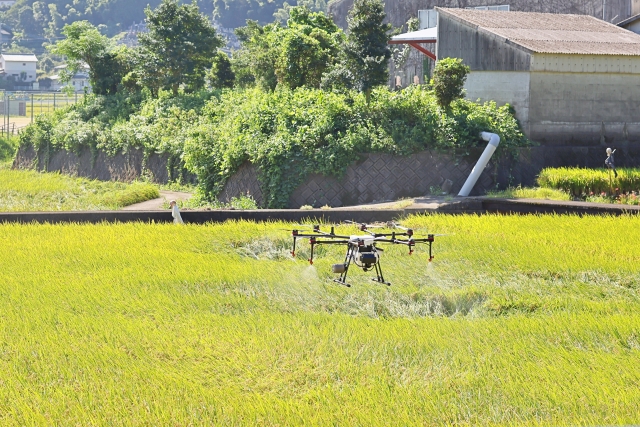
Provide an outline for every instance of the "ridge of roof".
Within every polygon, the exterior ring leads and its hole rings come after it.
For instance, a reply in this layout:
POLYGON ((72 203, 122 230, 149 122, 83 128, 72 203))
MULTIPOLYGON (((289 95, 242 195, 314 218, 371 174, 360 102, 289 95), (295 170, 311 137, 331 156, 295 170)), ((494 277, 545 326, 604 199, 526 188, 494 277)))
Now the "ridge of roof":
POLYGON ((509 12, 442 8, 436 8, 440 12, 450 15, 468 25, 474 26, 481 30, 498 36, 516 45, 535 53, 613 55, 640 56, 640 36, 617 26, 588 15, 555 14, 534 12, 521 12, 513 11, 509 12))

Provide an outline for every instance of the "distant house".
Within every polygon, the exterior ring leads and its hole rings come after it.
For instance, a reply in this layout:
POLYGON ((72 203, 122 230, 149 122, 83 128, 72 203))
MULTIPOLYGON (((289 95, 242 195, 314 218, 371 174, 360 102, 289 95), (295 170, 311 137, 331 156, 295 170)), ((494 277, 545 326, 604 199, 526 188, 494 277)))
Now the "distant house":
POLYGON ((527 136, 546 145, 597 145, 608 140, 640 142, 640 36, 591 16, 518 12, 502 12, 438 8, 437 43, 437 58, 457 57, 472 69, 465 86, 468 99, 494 100, 500 104, 508 103, 513 106, 527 136))
POLYGON ((9 30, 5 28, 3 28, 0 23, 0 44, 6 44, 6 45, 10 44, 13 38, 13 33, 9 30))
POLYGON ((15 87, 22 89, 30 89, 36 80, 36 71, 37 57, 33 54, 0 54, 0 74, 4 78, 12 77, 15 83, 15 87))
POLYGON ((51 81, 51 85, 50 90, 59 91, 68 86, 72 87, 74 92, 82 92, 86 91, 90 92, 91 88, 89 80, 89 68, 86 66, 75 74, 70 81, 65 84, 61 81, 60 73, 68 66, 66 65, 61 65, 54 68, 56 74, 50 77, 51 81))

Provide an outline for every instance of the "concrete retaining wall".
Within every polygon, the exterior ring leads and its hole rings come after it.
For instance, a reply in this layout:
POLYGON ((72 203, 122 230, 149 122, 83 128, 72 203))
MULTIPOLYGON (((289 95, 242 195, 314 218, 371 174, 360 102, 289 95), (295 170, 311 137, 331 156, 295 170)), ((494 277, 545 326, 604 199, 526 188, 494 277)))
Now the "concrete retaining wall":
MULTIPOLYGON (((47 164, 42 153, 39 156, 31 146, 30 148, 20 148, 13 163, 13 168, 31 168, 41 171, 56 171, 67 174, 106 181, 117 181, 130 182, 144 175, 154 182, 165 184, 169 181, 168 154, 151 154, 145 164, 143 150, 135 149, 131 150, 125 154, 118 154, 114 156, 110 156, 103 152, 99 152, 95 158, 90 150, 85 149, 79 154, 62 150, 53 154, 47 164)), ((179 174, 183 174, 184 181, 195 182, 195 177, 178 167, 172 170, 174 180, 179 174)))
MULTIPOLYGON (((342 177, 325 176, 316 174, 309 176, 307 180, 294 191, 289 200, 288 208, 298 208, 303 205, 310 205, 316 207, 328 206, 335 207, 364 204, 376 201, 394 200, 406 197, 415 197, 430 194, 432 188, 442 188, 446 179, 452 182, 450 192, 456 194, 465 182, 482 150, 478 149, 473 151, 467 160, 428 151, 406 156, 395 156, 388 154, 363 154, 359 161, 349 166, 342 177)), ((250 193, 261 207, 265 204, 254 165, 246 164, 229 179, 218 198, 222 201, 250 193)), ((482 174, 471 195, 481 195, 497 184, 495 164, 490 164, 482 174)))

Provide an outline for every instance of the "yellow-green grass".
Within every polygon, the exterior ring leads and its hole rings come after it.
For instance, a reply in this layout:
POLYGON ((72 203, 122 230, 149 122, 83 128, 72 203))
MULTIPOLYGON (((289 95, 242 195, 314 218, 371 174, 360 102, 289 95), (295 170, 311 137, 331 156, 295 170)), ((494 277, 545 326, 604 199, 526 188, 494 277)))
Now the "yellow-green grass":
POLYGON ((617 169, 617 178, 613 173, 606 169, 568 168, 564 167, 562 168, 546 168, 541 171, 537 179, 538 185, 547 188, 561 189, 575 196, 585 196, 604 193, 628 193, 634 191, 640 191, 640 169, 634 168, 621 168, 617 169))
POLYGON ((514 188, 510 188, 506 190, 498 191, 492 191, 488 192, 487 196, 490 197, 513 198, 523 198, 540 199, 566 201, 571 200, 571 195, 562 190, 547 188, 535 187, 537 188, 518 187, 514 188))
MULTIPOLYGON (((349 290, 331 282, 330 265, 343 256, 339 247, 321 247, 315 266, 287 257, 290 224, 235 222, 221 224, 177 226, 171 224, 65 225, 0 225, 0 268, 4 273, 0 286, 0 424, 9 425, 492 425, 609 425, 637 423, 640 418, 640 313, 638 273, 640 230, 639 217, 512 216, 429 216, 408 218, 408 226, 453 234, 436 238, 434 263, 428 265, 424 250, 408 256, 404 247, 387 247, 382 263, 390 288, 370 282, 370 274, 353 271, 349 290)), ((300 258, 308 257, 308 244, 301 244, 300 258)), ((340 232, 358 233, 347 227, 340 232)))
POLYGON ((30 170, 13 170, 6 167, 0 167, 0 211, 52 211, 117 209, 132 204, 159 197, 158 187, 149 183, 137 182, 131 183, 107 182, 74 177, 56 173, 43 173, 30 170))

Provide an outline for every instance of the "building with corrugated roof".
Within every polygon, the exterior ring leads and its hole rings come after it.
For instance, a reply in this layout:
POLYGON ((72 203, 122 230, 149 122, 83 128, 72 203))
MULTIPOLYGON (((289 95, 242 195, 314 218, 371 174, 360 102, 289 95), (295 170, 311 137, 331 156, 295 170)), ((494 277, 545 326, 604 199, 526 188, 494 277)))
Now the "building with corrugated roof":
POLYGON ((546 145, 577 145, 586 146, 615 141, 640 142, 640 36, 624 29, 590 16, 520 12, 501 12, 438 8, 437 59, 449 57, 461 58, 471 69, 465 88, 469 99, 494 100, 500 104, 508 103, 513 106, 527 136, 546 145))

